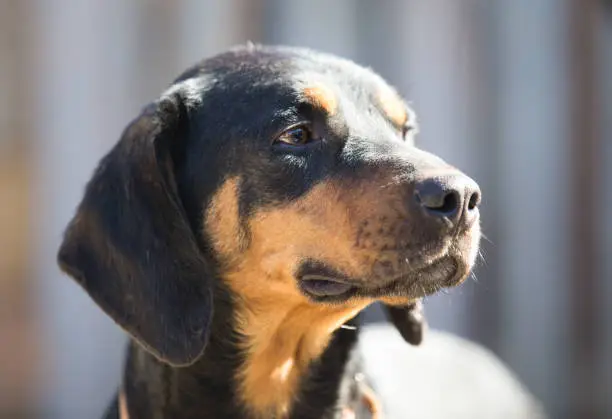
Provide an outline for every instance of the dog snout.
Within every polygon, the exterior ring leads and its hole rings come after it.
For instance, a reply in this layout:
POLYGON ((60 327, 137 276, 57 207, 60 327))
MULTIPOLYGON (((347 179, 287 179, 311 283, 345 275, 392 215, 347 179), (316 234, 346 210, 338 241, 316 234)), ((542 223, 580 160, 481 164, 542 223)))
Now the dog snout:
POLYGON ((447 220, 454 226, 463 225, 470 226, 478 216, 478 207, 481 201, 481 191, 477 183, 469 177, 459 172, 441 176, 437 176, 424 179, 420 181, 415 185, 414 198, 419 206, 428 218, 441 219, 447 220))

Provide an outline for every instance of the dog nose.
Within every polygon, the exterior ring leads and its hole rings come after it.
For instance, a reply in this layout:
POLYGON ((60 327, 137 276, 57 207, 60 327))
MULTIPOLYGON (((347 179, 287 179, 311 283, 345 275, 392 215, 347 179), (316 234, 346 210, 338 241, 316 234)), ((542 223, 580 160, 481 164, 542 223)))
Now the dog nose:
POLYGON ((481 192, 477 183, 469 177, 462 174, 455 174, 451 175, 429 178, 419 182, 416 186, 415 191, 415 198, 418 203, 425 211, 428 216, 438 218, 445 218, 455 224, 461 221, 468 224, 474 220, 478 213, 477 208, 481 200, 481 192))

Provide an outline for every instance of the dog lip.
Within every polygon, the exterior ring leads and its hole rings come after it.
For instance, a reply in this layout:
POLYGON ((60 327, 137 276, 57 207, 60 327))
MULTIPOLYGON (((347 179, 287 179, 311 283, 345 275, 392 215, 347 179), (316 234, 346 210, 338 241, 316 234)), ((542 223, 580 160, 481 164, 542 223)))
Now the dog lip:
POLYGON ((446 255, 423 266, 413 270, 409 273, 393 277, 384 282, 385 284, 370 288, 358 289, 357 293, 368 297, 397 296, 415 298, 419 298, 434 294, 443 288, 451 287, 457 284, 460 277, 460 263, 454 256, 446 255))
POLYGON ((357 289, 356 281, 352 280, 325 263, 314 260, 304 260, 296 274, 299 285, 303 292, 318 299, 324 299, 347 296, 357 289))
POLYGON ((359 296, 367 298, 376 298, 382 296, 396 295, 420 297, 434 293, 439 289, 454 286, 461 275, 460 262, 456 257, 449 255, 444 255, 404 274, 388 278, 381 285, 380 281, 355 280, 344 275, 323 263, 314 261, 306 261, 296 275, 299 287, 304 293, 318 301, 342 301, 355 296, 359 296))
POLYGON ((304 291, 318 297, 333 297, 344 295, 356 287, 354 285, 332 278, 319 275, 305 275, 300 278, 301 285, 304 291))

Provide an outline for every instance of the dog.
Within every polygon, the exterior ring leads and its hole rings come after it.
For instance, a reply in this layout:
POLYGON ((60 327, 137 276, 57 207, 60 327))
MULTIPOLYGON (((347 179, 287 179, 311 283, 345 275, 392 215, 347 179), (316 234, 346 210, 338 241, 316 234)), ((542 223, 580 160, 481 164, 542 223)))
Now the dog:
POLYGON ((106 417, 126 419, 251 418, 330 418, 381 417, 379 406, 360 369, 359 354, 354 351, 359 313, 375 301, 383 304, 391 320, 408 343, 419 344, 424 330, 421 298, 466 280, 476 260, 480 236, 479 206, 482 195, 476 182, 438 157, 416 147, 417 115, 377 73, 337 56, 300 48, 247 44, 204 60, 181 74, 164 93, 130 123, 115 146, 101 160, 68 227, 58 253, 58 263, 131 338, 121 388, 106 417))

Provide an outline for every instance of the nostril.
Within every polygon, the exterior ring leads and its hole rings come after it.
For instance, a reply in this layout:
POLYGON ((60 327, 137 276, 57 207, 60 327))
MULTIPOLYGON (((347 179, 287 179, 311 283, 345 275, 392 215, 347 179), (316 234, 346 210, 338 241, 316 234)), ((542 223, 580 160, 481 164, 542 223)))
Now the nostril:
POLYGON ((462 203, 462 198, 457 190, 448 187, 445 182, 433 179, 422 182, 418 185, 415 192, 415 196, 418 203, 431 215, 442 217, 452 217, 458 213, 462 203))
POLYGON ((480 189, 476 183, 468 177, 460 174, 452 174, 445 176, 434 177, 422 180, 415 185, 414 193, 414 197, 420 208, 428 217, 439 220, 442 219, 453 224, 460 221, 464 223, 470 223, 478 217, 478 213, 477 208, 481 201, 481 194, 480 189))
POLYGON ((448 192, 443 198, 441 205, 437 206, 428 206, 426 205, 428 209, 437 211, 439 212, 448 214, 454 211, 458 208, 459 204, 459 200, 457 196, 457 193, 453 192, 448 192))
POLYGON ((479 205, 481 200, 480 193, 478 192, 473 192, 469 198, 468 205, 468 207, 467 205, 468 210, 473 210, 479 205))

